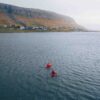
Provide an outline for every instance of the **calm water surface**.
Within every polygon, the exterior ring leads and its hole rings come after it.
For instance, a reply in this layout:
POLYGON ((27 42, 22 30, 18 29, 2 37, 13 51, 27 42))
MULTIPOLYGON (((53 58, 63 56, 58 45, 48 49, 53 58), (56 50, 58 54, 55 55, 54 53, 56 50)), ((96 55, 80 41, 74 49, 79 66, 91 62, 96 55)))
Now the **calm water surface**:
POLYGON ((100 33, 92 32, 93 33, 88 32, 88 33, 83 32, 75 33, 58 33, 54 32, 56 33, 14 33, 0 34, 0 100, 100 100, 100 33), (58 77, 52 78, 50 77, 50 73, 52 69, 56 70, 58 74, 58 77), (49 70, 45 69, 45 64, 47 63, 50 62, 53 64, 53 68, 49 70))

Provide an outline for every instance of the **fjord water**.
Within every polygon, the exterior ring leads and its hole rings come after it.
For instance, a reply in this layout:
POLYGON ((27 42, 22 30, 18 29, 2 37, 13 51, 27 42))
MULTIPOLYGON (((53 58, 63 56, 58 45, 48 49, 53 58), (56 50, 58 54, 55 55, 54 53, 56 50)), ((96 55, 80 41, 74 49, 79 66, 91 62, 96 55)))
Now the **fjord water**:
POLYGON ((68 33, 58 32, 60 33, 55 32, 53 33, 49 32, 47 33, 4 33, 0 34, 0 100, 100 100, 100 33, 98 32, 80 32, 68 33), (58 76, 54 78, 50 78, 50 73, 52 69, 56 70, 58 74, 58 76), (53 64, 53 68, 49 69, 50 70, 45 69, 45 64, 49 62, 53 64))

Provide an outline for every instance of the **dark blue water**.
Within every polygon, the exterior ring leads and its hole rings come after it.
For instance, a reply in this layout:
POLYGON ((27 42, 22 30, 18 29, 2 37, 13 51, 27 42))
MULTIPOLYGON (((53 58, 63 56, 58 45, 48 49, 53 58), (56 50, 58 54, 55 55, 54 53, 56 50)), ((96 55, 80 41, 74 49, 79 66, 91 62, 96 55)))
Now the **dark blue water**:
POLYGON ((100 33, 91 32, 85 33, 80 32, 78 33, 58 33, 54 32, 56 33, 14 33, 0 34, 0 100, 100 100, 100 33), (50 73, 52 69, 56 70, 58 74, 58 76, 54 78, 50 78, 50 73), (45 64, 47 63, 50 62, 53 64, 53 68, 49 70, 45 69, 45 64))

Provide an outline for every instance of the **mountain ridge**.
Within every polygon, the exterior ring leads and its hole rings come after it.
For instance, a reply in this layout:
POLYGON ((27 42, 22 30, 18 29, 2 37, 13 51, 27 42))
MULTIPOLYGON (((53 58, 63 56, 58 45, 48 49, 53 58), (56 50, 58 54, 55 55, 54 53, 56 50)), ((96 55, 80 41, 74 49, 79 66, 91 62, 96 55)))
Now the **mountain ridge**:
POLYGON ((83 31, 86 29, 82 27, 75 22, 71 17, 63 15, 53 12, 50 11, 37 9, 31 8, 20 7, 12 5, 0 3, 0 25, 12 25, 14 24, 28 26, 44 26, 50 29, 54 29, 55 27, 55 30, 62 31, 83 31))

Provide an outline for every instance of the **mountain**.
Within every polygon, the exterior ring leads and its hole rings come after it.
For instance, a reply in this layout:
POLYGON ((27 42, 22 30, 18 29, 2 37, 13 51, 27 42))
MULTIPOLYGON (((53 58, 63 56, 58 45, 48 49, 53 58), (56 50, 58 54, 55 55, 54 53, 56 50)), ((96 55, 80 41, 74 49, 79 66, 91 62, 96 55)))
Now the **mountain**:
POLYGON ((13 25, 28 26, 43 26, 47 27, 47 28, 52 30, 53 29, 57 31, 85 31, 86 29, 77 24, 71 17, 62 15, 60 14, 56 14, 58 13, 43 10, 30 8, 24 8, 11 5, 7 4, 0 3, 0 25, 13 25))

